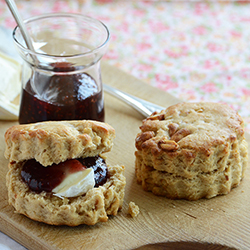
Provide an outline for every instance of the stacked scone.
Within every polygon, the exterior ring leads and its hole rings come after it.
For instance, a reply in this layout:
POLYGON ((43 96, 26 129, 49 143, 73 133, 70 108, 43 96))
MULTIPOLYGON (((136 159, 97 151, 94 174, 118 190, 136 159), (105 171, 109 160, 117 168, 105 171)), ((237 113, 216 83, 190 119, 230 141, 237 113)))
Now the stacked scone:
POLYGON ((12 204, 17 212, 25 215, 32 219, 54 225, 63 225, 76 226, 82 224, 92 225, 98 222, 104 222, 108 220, 108 215, 116 215, 121 208, 123 203, 125 183, 124 170, 124 166, 109 166, 101 154, 111 150, 115 133, 114 129, 108 124, 94 121, 61 121, 59 122, 44 122, 26 125, 20 125, 14 126, 8 129, 5 134, 6 147, 5 156, 9 161, 9 170, 7 174, 7 183, 9 199, 9 203, 12 204))
POLYGON ((247 166, 247 143, 244 137, 243 120, 237 113, 226 105, 214 103, 204 103, 181 103, 170 107, 158 113, 154 113, 144 120, 136 139, 136 172, 137 180, 142 186, 144 190, 151 191, 157 195, 165 196, 172 199, 180 199, 197 200, 201 198, 210 198, 219 195, 229 193, 232 188, 237 186, 243 178, 245 170, 247 166))

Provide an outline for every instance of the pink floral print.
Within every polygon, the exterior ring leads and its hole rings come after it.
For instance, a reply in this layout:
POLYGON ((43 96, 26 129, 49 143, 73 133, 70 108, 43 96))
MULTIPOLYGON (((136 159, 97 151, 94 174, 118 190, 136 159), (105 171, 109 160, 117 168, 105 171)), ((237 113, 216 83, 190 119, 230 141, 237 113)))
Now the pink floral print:
MULTIPOLYGON (((210 101, 226 103, 236 110, 244 118, 246 131, 250 132, 250 113, 249 109, 250 103, 250 28, 250 19, 249 15, 250 5, 248 1, 225 2, 215 1, 136 1, 93 0, 87 5, 82 1, 57 0, 45 1, 40 0, 32 1, 21 0, 16 2, 24 18, 48 12, 75 12, 89 15, 102 21, 109 27, 111 38, 108 51, 103 60, 139 78, 147 84, 154 86, 179 98, 183 101, 210 101)), ((14 27, 15 23, 5 5, 5 0, 0 0, 0 25, 10 28, 14 27)))

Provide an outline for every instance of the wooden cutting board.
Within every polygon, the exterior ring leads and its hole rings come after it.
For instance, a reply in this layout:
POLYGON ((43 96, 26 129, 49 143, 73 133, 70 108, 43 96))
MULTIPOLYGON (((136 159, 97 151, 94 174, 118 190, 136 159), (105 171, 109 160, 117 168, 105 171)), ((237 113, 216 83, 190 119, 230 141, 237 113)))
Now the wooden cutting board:
MULTIPOLYGON (((230 247, 238 249, 249 249, 250 243, 250 169, 246 170, 246 175, 241 185, 231 191, 228 195, 216 197, 209 200, 204 199, 193 202, 182 200, 172 200, 155 196, 151 193, 143 191, 140 185, 136 183, 134 171, 135 150, 134 141, 143 117, 139 113, 120 101, 105 93, 106 117, 106 122, 110 123, 116 130, 116 137, 113 149, 107 155, 109 164, 124 164, 126 168, 125 174, 127 181, 123 209, 117 216, 109 218, 108 222, 98 224, 94 226, 80 226, 73 228, 62 226, 51 226, 31 220, 22 215, 15 214, 13 208, 8 205, 5 178, 8 163, 3 156, 5 147, 4 138, 4 133, 8 127, 15 124, 15 122, 0 122, 0 194, 0 230, 8 235, 24 246, 31 250, 54 249, 182 249, 226 249, 230 247), (128 214, 128 204, 131 200, 140 207, 140 214, 132 219, 128 214), (215 246, 215 244, 224 245, 225 247, 215 246), (198 241, 205 244, 198 245, 198 241)), ((111 66, 102 64, 103 80, 106 84, 113 86, 141 98, 154 102, 159 105, 166 106, 179 102, 179 100, 166 93, 154 88, 111 66)), ((248 143, 250 138, 247 134, 248 143)))

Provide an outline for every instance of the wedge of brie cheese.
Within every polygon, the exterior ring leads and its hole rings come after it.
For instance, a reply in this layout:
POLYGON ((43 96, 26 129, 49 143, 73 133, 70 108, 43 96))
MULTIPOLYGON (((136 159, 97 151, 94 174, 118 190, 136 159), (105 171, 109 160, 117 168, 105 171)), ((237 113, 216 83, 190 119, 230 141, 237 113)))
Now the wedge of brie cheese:
POLYGON ((56 187, 52 190, 53 194, 61 198, 66 197, 74 197, 82 195, 86 193, 95 186, 94 173, 94 172, 93 168, 87 168, 87 169, 70 174, 56 187))
POLYGON ((21 79, 20 81, 21 73, 21 64, 7 55, 1 52, 0 53, 0 119, 3 120, 18 120, 19 105, 12 102, 20 93, 21 89, 21 79))

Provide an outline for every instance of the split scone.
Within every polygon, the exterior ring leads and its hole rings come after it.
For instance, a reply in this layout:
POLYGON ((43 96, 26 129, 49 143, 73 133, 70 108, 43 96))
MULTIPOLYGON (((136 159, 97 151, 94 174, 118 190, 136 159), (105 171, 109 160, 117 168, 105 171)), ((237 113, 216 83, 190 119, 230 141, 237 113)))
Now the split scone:
POLYGON ((54 225, 63 225, 76 226, 82 224, 93 225, 98 222, 104 222, 108 220, 108 215, 116 215, 121 208, 123 203, 125 183, 124 170, 124 166, 110 166, 106 164, 105 159, 101 154, 110 151, 113 144, 113 140, 115 136, 115 131, 110 125, 101 122, 84 120, 86 121, 70 121, 48 122, 35 123, 26 125, 17 125, 10 128, 6 131, 5 136, 6 147, 5 156, 9 161, 9 170, 6 177, 8 190, 9 202, 15 208, 16 212, 23 214, 34 220, 54 225))
POLYGON ((215 103, 204 103, 182 103, 172 106, 158 113, 154 113, 142 122, 141 131, 136 138, 136 154, 135 170, 138 183, 142 184, 143 189, 147 191, 151 191, 156 195, 165 196, 171 199, 178 199, 197 200, 201 198, 211 198, 218 195, 229 193, 232 188, 237 186, 243 178, 245 170, 247 166, 248 156, 247 143, 244 137, 243 120, 237 113, 226 105, 215 103))

